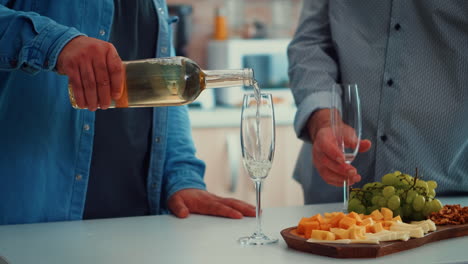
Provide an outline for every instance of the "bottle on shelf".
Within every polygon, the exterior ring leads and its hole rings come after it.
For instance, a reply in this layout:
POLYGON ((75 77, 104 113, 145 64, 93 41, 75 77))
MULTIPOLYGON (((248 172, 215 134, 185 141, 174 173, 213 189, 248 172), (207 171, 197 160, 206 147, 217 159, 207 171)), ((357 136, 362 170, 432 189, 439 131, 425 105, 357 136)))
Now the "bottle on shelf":
MULTIPOLYGON (((234 70, 203 70, 193 61, 184 57, 170 57, 166 58, 158 58, 123 62, 124 66, 123 92, 121 98, 112 102, 110 108, 150 107, 183 105, 195 101, 202 91, 208 88, 218 88, 238 86, 252 86, 254 82, 254 77, 253 70, 249 68, 234 70)), ((76 103, 72 86, 68 85, 69 96, 72 106, 77 109, 80 109, 76 103)))

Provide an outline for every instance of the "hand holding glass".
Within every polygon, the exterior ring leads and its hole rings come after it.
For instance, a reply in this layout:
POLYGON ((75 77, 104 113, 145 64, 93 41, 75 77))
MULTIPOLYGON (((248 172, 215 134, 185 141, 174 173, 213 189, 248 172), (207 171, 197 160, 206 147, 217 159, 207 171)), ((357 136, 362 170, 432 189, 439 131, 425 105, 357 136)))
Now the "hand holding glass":
POLYGON ((261 190, 263 180, 267 177, 272 165, 275 147, 275 125, 274 112, 271 94, 260 94, 258 103, 254 94, 245 94, 243 101, 241 119, 241 143, 244 165, 251 179, 254 181, 256 190, 256 215, 257 229, 251 236, 239 238, 239 243, 246 245, 257 245, 275 243, 279 239, 267 237, 262 231, 261 190))
MULTIPOLYGON (((358 152, 360 143, 362 126, 361 121, 360 102, 357 84, 334 84, 332 88, 332 94, 330 114, 331 126, 338 147, 344 155, 344 159, 347 164, 351 164, 358 152)), ((343 183, 343 211, 347 212, 349 193, 348 178, 343 183)))

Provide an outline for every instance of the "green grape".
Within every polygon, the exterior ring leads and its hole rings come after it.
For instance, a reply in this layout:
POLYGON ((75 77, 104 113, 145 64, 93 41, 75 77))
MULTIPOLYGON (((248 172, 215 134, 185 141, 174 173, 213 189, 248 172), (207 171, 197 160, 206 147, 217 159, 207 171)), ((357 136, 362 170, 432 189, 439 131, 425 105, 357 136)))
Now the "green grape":
POLYGON ((395 170, 394 174, 393 172, 394 176, 398 176, 403 174, 401 172, 397 170, 396 172, 395 170))
POLYGON ((397 189, 395 194, 401 197, 402 197, 405 192, 405 190, 403 189, 397 189))
POLYGON ((354 191, 350 191, 350 195, 349 193, 350 197, 349 198, 351 199, 356 198, 357 194, 358 193, 354 191))
POLYGON ((368 189, 374 185, 371 183, 367 183, 361 188, 364 190, 370 190, 368 189))
POLYGON ((439 199, 435 199, 431 201, 432 211, 433 212, 437 212, 443 208, 443 206, 439 199))
POLYGON ((380 198, 384 198, 382 196, 378 195, 377 196, 373 196, 371 200, 372 205, 378 205, 380 198))
POLYGON ((425 218, 422 214, 421 212, 413 212, 412 216, 411 214, 411 219, 415 221, 420 221, 425 219, 425 218))
POLYGON ((391 173, 384 175, 381 180, 381 182, 385 185, 392 185, 396 182, 396 178, 395 174, 391 173))
POLYGON ((376 204, 380 207, 385 207, 387 204, 387 199, 383 197, 380 197, 378 201, 378 204, 376 204))
POLYGON ((366 212, 366 207, 364 205, 360 204, 353 206, 349 206, 349 203, 348 206, 348 211, 351 212, 355 212, 359 214, 365 214, 366 212))
POLYGON ((399 207, 400 209, 400 197, 395 195, 394 195, 392 196, 388 199, 388 200, 387 204, 389 209, 394 210, 398 209, 399 207))
POLYGON ((418 180, 415 185, 416 187, 420 187, 421 188, 427 193, 429 188, 427 183, 426 182, 422 180, 418 180))
POLYGON ((398 216, 402 216, 402 208, 401 207, 395 210, 393 210, 393 215, 394 217, 400 215, 398 216))
POLYGON ((436 189, 438 185, 436 184, 438 183, 432 180, 429 181, 427 181, 427 186, 428 184, 429 189, 436 189))
POLYGON ((427 195, 431 197, 435 197, 436 195, 436 193, 434 189, 430 188, 429 189, 427 193, 427 195))
POLYGON ((421 212, 422 212, 423 216, 427 216, 432 212, 431 209, 432 211, 432 206, 431 202, 426 201, 423 208, 421 212))
POLYGON ((411 217, 412 213, 413 213, 413 209, 411 204, 405 204, 402 208, 402 212, 404 217, 407 218, 407 217, 411 217))
POLYGON ((417 192, 413 190, 409 190, 407 193, 406 199, 406 203, 411 204, 412 204, 413 201, 416 196, 418 196, 417 192))
POLYGON ((407 176, 404 174, 402 174, 397 176, 397 181, 395 185, 400 188, 404 189, 408 189, 410 185, 410 181, 408 181, 407 176))
POLYGON ((395 193, 395 187, 391 186, 386 186, 382 191, 383 196, 386 198, 388 198, 394 195, 395 193))
POLYGON ((414 210, 419 212, 420 211, 423 209, 425 204, 426 200, 424 196, 419 195, 415 197, 412 204, 414 210))
POLYGON ((366 207, 364 205, 360 204, 361 205, 356 206, 355 211, 356 213, 361 214, 365 214, 366 212, 366 207))
POLYGON ((380 182, 374 182, 373 184, 373 188, 378 188, 383 187, 383 184, 380 182))
POLYGON ((361 204, 361 201, 359 199, 355 198, 351 199, 348 203, 348 207, 354 207, 354 209, 356 205, 357 206, 361 204))

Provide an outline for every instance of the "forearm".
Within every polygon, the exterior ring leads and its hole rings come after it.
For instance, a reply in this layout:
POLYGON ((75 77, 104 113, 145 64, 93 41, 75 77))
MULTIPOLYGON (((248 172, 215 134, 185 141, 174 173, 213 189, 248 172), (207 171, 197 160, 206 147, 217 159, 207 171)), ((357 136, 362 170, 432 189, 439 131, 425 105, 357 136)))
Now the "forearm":
POLYGON ((82 34, 77 29, 59 24, 48 18, 33 12, 27 12, 12 10, 0 4, 0 70, 15 70, 20 69, 30 73, 35 73, 41 70, 54 70, 56 65, 58 56, 63 47, 72 39, 82 34))
POLYGON ((191 128, 188 115, 188 110, 186 106, 180 106, 176 107, 168 107, 168 131, 167 148, 165 168, 165 179, 163 188, 168 197, 179 190, 187 188, 206 189, 203 179, 206 164, 195 156, 196 151, 193 142, 191 134, 191 128))
POLYGON ((305 1, 298 28, 293 40, 288 48, 289 65, 289 75, 291 83, 291 89, 295 99, 298 110, 296 114, 294 125, 298 137, 306 141, 310 141, 307 125, 310 118, 313 113, 320 109, 327 108, 331 99, 331 87, 339 78, 339 74, 335 51, 333 47, 329 25, 328 16, 328 0, 322 0, 320 1, 305 1))

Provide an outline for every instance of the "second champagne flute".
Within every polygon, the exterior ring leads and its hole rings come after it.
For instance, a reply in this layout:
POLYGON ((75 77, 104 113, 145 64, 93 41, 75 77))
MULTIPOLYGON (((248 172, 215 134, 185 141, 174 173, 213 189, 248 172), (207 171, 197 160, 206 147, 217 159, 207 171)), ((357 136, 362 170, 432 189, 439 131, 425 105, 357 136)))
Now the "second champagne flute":
MULTIPOLYGON (((334 84, 332 88, 331 106, 330 112, 331 126, 339 149, 344 155, 345 164, 351 164, 358 152, 360 143, 362 126, 361 121, 361 115, 360 102, 357 84, 334 84)), ((343 211, 348 212, 349 188, 348 179, 345 179, 343 183, 343 211)))
POLYGON ((256 196, 256 217, 257 227, 255 232, 251 236, 239 238, 239 243, 246 245, 258 245, 274 243, 279 239, 269 237, 264 234, 262 230, 261 190, 263 180, 267 177, 272 165, 275 148, 275 123, 274 112, 271 94, 259 94, 257 98, 255 94, 244 94, 241 117, 241 143, 244 165, 250 177, 255 182, 256 196))

